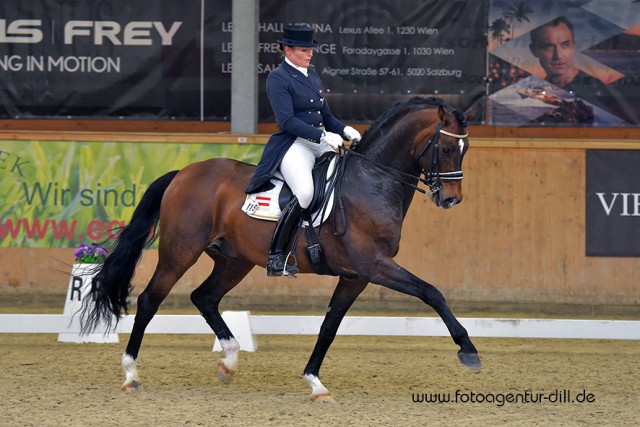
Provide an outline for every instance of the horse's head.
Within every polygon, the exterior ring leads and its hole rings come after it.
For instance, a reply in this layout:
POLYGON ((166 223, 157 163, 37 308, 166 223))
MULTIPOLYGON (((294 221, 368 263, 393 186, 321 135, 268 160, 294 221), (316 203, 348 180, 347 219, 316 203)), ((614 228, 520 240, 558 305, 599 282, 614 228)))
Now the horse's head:
POLYGON ((439 121, 435 128, 428 129, 428 137, 419 139, 420 144, 417 161, 423 171, 430 189, 433 202, 438 206, 447 209, 459 203, 463 199, 461 183, 463 177, 462 166, 463 158, 469 147, 467 127, 463 115, 458 110, 449 110, 442 105, 438 105, 438 112, 439 121))
POLYGON ((449 107, 439 98, 427 98, 415 97, 405 103, 397 104, 385 114, 365 132, 362 142, 356 147, 353 153, 368 159, 372 168, 379 171, 381 176, 391 177, 393 181, 406 186, 406 194, 410 194, 409 188, 428 194, 437 206, 447 209, 462 201, 461 181, 463 176, 462 169, 462 160, 469 146, 465 119, 462 113, 449 107), (429 186, 429 193, 415 184, 418 180, 429 186))

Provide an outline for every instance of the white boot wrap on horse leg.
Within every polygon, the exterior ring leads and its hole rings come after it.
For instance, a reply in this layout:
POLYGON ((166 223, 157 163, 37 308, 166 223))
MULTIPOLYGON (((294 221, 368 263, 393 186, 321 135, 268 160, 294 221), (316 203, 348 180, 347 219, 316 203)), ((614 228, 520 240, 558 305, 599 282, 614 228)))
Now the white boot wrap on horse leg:
POLYGON ((125 385, 133 383, 135 381, 139 382, 136 360, 131 356, 125 352, 122 357, 122 366, 125 373, 125 385))
POLYGON ((312 390, 312 396, 327 395, 329 394, 328 388, 327 390, 316 375, 305 374, 304 379, 307 384, 312 390))
POLYGON ((220 360, 228 370, 232 372, 236 372, 238 364, 238 358, 239 354, 240 346, 235 337, 228 340, 224 339, 220 340, 220 344, 222 348, 225 353, 225 357, 220 360))

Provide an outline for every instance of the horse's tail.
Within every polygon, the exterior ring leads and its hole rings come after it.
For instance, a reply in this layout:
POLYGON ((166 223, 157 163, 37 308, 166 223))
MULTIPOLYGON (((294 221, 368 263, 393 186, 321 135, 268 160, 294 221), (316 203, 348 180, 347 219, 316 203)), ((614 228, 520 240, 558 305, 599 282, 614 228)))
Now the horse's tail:
POLYGON ((159 218, 161 201, 166 190, 178 171, 172 171, 159 178, 149 186, 135 210, 129 224, 119 231, 117 240, 109 252, 102 267, 92 280, 92 285, 90 291, 84 299, 81 316, 82 334, 93 332, 99 324, 106 325, 110 331, 114 314, 117 324, 123 311, 128 314, 128 298, 132 290, 131 283, 138 262, 142 254, 143 248, 157 238, 155 231, 159 218))

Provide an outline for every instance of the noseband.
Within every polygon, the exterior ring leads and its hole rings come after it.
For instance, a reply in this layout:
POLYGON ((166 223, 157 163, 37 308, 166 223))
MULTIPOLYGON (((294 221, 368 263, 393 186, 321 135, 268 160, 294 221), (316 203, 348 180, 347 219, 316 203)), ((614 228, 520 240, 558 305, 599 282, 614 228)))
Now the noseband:
POLYGON ((439 139, 439 134, 443 134, 449 136, 459 139, 459 143, 462 148, 464 143, 463 139, 468 136, 468 132, 463 135, 451 133, 442 129, 442 122, 439 122, 436 130, 434 134, 425 145, 417 159, 418 163, 422 157, 431 146, 433 147, 430 169, 422 171, 426 179, 420 178, 420 181, 428 185, 431 191, 431 194, 434 194, 442 189, 441 182, 458 181, 463 179, 463 174, 462 170, 447 172, 440 172, 438 167, 439 139))

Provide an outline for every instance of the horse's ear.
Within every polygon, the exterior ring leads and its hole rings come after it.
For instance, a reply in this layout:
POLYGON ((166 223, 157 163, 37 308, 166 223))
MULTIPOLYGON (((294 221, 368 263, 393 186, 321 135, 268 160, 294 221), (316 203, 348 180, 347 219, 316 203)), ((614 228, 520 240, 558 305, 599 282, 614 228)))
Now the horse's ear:
POLYGON ((442 122, 443 128, 448 126, 450 122, 451 115, 452 114, 443 107, 445 106, 439 105, 438 108, 438 112, 439 120, 442 122))

